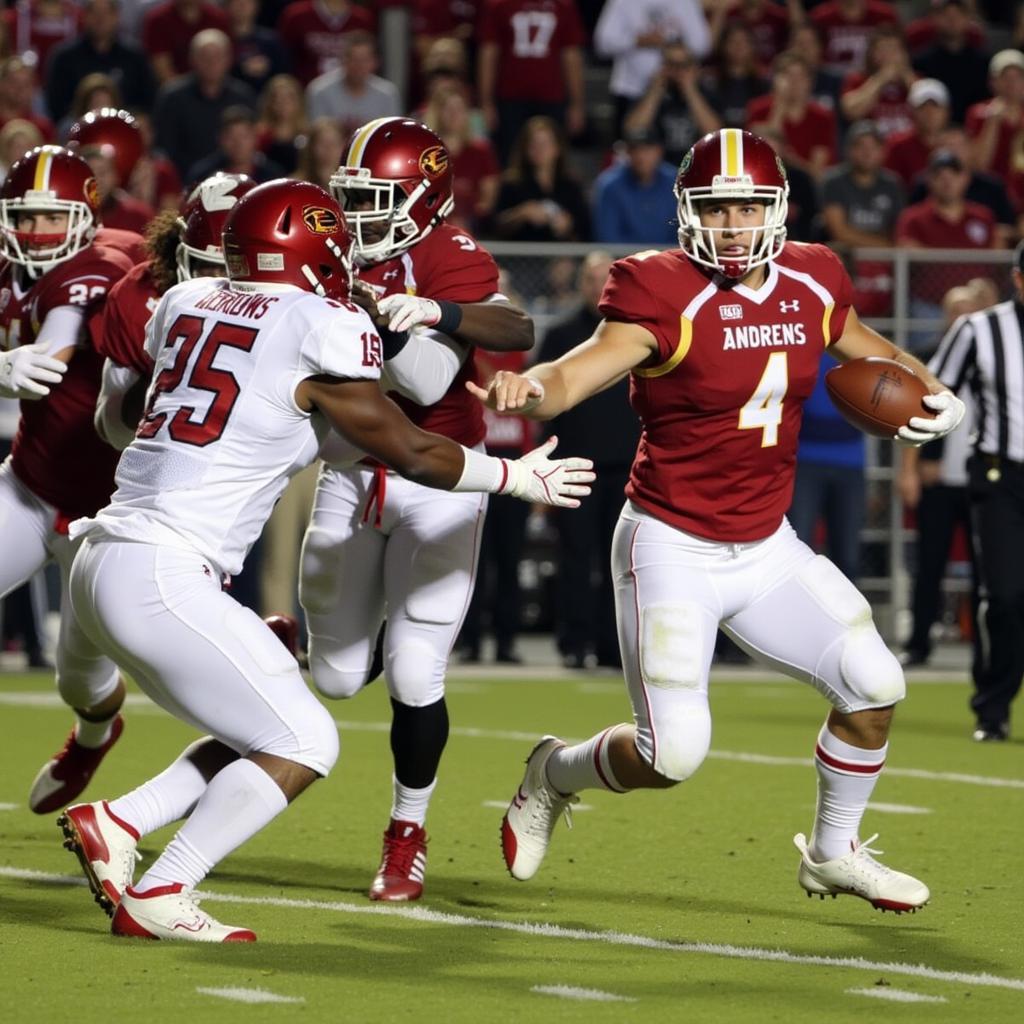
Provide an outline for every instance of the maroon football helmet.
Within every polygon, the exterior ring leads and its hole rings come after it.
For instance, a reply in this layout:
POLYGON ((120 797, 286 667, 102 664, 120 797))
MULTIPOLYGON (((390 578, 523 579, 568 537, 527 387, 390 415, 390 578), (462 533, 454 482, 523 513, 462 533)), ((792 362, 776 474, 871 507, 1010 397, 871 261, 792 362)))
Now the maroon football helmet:
POLYGON ((785 169, 779 156, 768 142, 746 131, 731 128, 709 133, 694 144, 681 162, 674 187, 677 202, 680 246, 694 262, 717 271, 730 278, 740 278, 753 268, 769 262, 780 253, 785 242, 789 187, 785 169), (700 220, 701 206, 711 200, 732 202, 748 199, 764 204, 764 226, 752 229, 753 240, 747 253, 739 258, 726 258, 718 254, 715 236, 728 229, 704 227, 700 220))
POLYGON ((256 187, 256 182, 246 175, 219 172, 200 182, 186 199, 178 223, 180 241, 176 251, 177 277, 179 282, 199 276, 203 269, 215 269, 221 276, 225 269, 222 239, 225 222, 230 211, 241 197, 256 187))
POLYGON ((450 155, 439 137, 423 124, 405 117, 387 117, 370 121, 353 133, 340 166, 330 180, 331 191, 345 215, 354 239, 354 252, 357 263, 368 265, 384 262, 404 252, 423 238, 450 213, 453 207, 453 171, 450 155))
POLYGON ((223 244, 228 276, 233 281, 264 284, 290 284, 324 297, 343 299, 348 297, 351 280, 351 267, 348 254, 352 244, 343 214, 330 194, 315 184, 289 179, 277 179, 257 186, 240 198, 228 214, 223 232, 223 244))
POLYGON ((83 154, 89 150, 96 149, 112 160, 121 184, 126 185, 145 148, 142 132, 129 112, 114 108, 102 108, 86 114, 70 127, 68 139, 68 148, 83 154))
POLYGON ((77 155, 59 146, 48 145, 32 149, 13 164, 0 190, 0 253, 13 263, 23 266, 34 279, 88 246, 94 236, 98 220, 99 199, 95 177, 87 162, 77 155), (60 231, 25 231, 17 229, 19 218, 38 213, 66 214, 67 225, 60 231))

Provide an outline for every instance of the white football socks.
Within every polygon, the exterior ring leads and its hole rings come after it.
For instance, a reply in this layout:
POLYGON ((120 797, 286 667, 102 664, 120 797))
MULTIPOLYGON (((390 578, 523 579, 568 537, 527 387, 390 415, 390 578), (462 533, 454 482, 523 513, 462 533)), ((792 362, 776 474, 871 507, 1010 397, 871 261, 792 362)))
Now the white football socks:
POLYGON ((608 753, 611 738, 619 730, 633 728, 628 724, 623 723, 609 727, 583 743, 556 749, 549 758, 546 765, 547 779, 551 786, 562 795, 568 795, 584 789, 603 789, 619 793, 628 791, 617 780, 610 764, 608 753))
POLYGON ((226 766, 210 781, 190 817, 150 868, 132 888, 139 894, 158 886, 182 883, 188 888, 195 888, 216 864, 263 828, 287 807, 287 800, 282 790, 266 771, 252 761, 243 758, 226 766))
POLYGON ((887 744, 880 749, 870 750, 855 747, 835 737, 825 724, 819 734, 815 754, 818 783, 816 814, 810 844, 810 855, 814 861, 821 862, 845 856, 854 848, 861 820, 886 758, 887 744))
POLYGON ((189 745, 170 766, 158 775, 124 796, 108 802, 111 813, 134 828, 142 836, 185 817, 201 797, 207 786, 207 780, 189 757, 197 747, 209 741, 205 737, 189 745))
POLYGON ((429 786, 422 788, 414 788, 402 785, 393 774, 393 802, 391 812, 392 820, 412 822, 423 828, 426 817, 430 800, 437 783, 436 776, 429 786))
POLYGON ((98 721, 90 721, 76 714, 75 733, 75 739, 80 746, 91 749, 99 748, 108 741, 112 733, 113 724, 118 712, 114 712, 109 718, 98 721))

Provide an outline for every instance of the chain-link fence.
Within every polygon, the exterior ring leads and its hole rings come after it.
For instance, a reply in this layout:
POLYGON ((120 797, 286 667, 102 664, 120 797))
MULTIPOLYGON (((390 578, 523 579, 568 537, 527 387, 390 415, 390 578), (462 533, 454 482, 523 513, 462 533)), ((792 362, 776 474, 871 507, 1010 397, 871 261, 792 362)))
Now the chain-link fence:
MULTIPOLYGON (((999 301, 1012 294, 1011 257, 1009 251, 882 249, 860 249, 841 253, 855 286, 855 305, 864 321, 897 344, 925 358, 936 348, 945 326, 941 301, 949 290, 979 277, 991 282, 999 301)), ((871 601, 881 630, 891 642, 904 639, 909 628, 910 575, 915 562, 914 531, 908 524, 895 483, 893 444, 869 440, 866 471, 867 519, 862 536, 861 572, 857 582, 871 601)), ((545 244, 487 243, 503 272, 503 287, 535 317, 539 339, 552 323, 572 313, 580 303, 575 281, 583 258, 601 246, 566 243, 545 244)), ((557 554, 539 533, 536 542, 528 545, 522 573, 530 626, 547 625, 546 600, 549 579, 557 567, 557 554)), ((968 587, 966 562, 958 560, 950 562, 944 586, 947 596, 944 614, 950 634, 957 634, 958 608, 968 587)), ((606 247, 613 257, 625 256, 646 247, 606 247)))

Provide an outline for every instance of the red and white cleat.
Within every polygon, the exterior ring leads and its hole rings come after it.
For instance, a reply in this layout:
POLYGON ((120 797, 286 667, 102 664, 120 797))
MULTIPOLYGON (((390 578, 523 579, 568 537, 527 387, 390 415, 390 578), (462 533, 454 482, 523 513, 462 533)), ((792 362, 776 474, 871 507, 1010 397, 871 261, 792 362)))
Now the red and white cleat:
POLYGON ((369 892, 369 899, 377 901, 412 901, 422 896, 427 854, 427 834, 421 826, 411 822, 392 819, 384 835, 382 860, 369 892))
POLYGON ((883 853, 870 847, 877 834, 858 844, 846 856, 818 863, 811 859, 806 836, 797 833, 793 841, 802 856, 797 879, 809 896, 819 895, 822 900, 827 895, 851 894, 866 900, 875 908, 883 911, 914 912, 925 905, 930 897, 929 889, 924 883, 910 875, 890 869, 870 855, 883 853))
POLYGON ((136 862, 141 859, 136 848, 139 836, 130 826, 110 813, 107 803, 103 802, 75 805, 58 817, 57 822, 65 837, 64 847, 76 854, 96 901, 108 916, 112 916, 126 888, 131 885, 136 862))
POLYGON ((114 936, 208 942, 255 942, 257 937, 252 930, 221 924, 199 907, 199 898, 195 892, 178 883, 152 889, 143 894, 136 894, 131 887, 126 889, 111 921, 111 931, 114 936))
POLYGON ((113 719, 110 738, 102 746, 95 748, 85 747, 77 742, 74 728, 70 733, 64 747, 42 767, 32 784, 28 801, 30 809, 37 814, 47 814, 58 810, 70 803, 82 793, 107 753, 117 741, 123 732, 124 722, 120 713, 113 719))

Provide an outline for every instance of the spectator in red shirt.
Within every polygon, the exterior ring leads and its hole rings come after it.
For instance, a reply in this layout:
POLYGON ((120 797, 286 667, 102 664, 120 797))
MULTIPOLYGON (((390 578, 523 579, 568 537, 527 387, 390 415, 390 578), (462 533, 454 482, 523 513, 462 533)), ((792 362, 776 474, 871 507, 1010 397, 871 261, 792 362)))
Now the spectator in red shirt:
POLYGON ((45 69, 51 50, 57 45, 76 36, 81 27, 81 13, 77 5, 71 0, 17 0, 1 15, 9 49, 23 58, 33 53, 35 67, 41 70, 45 69))
POLYGON ((488 140, 473 137, 470 120, 470 109, 463 89, 456 85, 451 85, 435 91, 424 112, 424 121, 442 140, 452 160, 454 209, 447 219, 449 223, 463 226, 475 233, 488 220, 494 208, 500 185, 501 169, 492 145, 488 140))
POLYGON ((772 93, 750 101, 747 109, 749 129, 757 134, 763 124, 786 140, 782 156, 787 164, 793 163, 818 180, 826 167, 836 162, 836 122, 833 113, 811 100, 811 68, 803 57, 791 51, 785 51, 773 62, 772 93))
POLYGON ((813 99, 822 106, 838 115, 840 95, 843 84, 843 78, 822 66, 823 52, 823 43, 820 31, 812 22, 806 21, 793 27, 789 40, 789 49, 801 54, 810 65, 813 77, 811 94, 813 99))
POLYGON ((973 142, 973 161, 976 169, 990 172, 1007 181, 1015 171, 1023 169, 1013 157, 1024 150, 1024 53, 1015 49, 1005 49, 995 54, 990 61, 989 72, 993 98, 987 102, 975 104, 968 111, 965 127, 973 142))
POLYGON ((486 0, 481 12, 477 74, 479 102, 495 139, 501 159, 506 159, 521 128, 530 117, 546 116, 565 126, 570 137, 578 136, 584 128, 583 66, 582 47, 585 40, 582 25, 573 0, 486 0))
POLYGON ((413 8, 413 31, 417 53, 420 59, 424 59, 434 41, 440 38, 456 38, 466 47, 473 44, 479 5, 478 0, 415 0, 413 8))
POLYGON ((827 0, 810 11, 810 18, 822 33, 825 49, 825 66, 830 70, 844 76, 863 67, 872 29, 881 24, 899 24, 899 18, 893 6, 880 0, 827 0))
POLYGON ((100 199, 100 220, 105 227, 135 232, 143 234, 157 211, 151 206, 133 197, 121 187, 114 156, 100 147, 83 147, 79 154, 88 161, 95 177, 100 199))
MULTIPOLYGON (((950 151, 939 149, 930 158, 927 175, 929 197, 904 209, 896 224, 896 245, 906 248, 988 249, 996 246, 995 216, 987 207, 969 201, 965 198, 970 176, 967 168, 960 158, 950 151)), ((911 266, 910 314, 912 319, 941 320, 941 300, 949 288, 965 283, 977 273, 977 267, 971 264, 940 264, 927 263, 911 266)), ((908 347, 913 351, 922 351, 934 342, 935 330, 919 326, 910 332, 908 347)))
POLYGON ((886 135, 908 131, 912 125, 908 96, 909 88, 916 78, 899 26, 881 25, 873 31, 869 43, 863 71, 849 74, 845 80, 841 100, 841 109, 845 119, 852 121, 868 118, 886 135))
POLYGON ((911 21, 906 28, 905 37, 909 51, 916 57, 928 49, 949 31, 950 22, 955 19, 957 26, 962 23, 966 41, 971 48, 980 49, 985 46, 985 35, 981 27, 973 20, 970 0, 931 0, 930 9, 926 14, 911 21))
POLYGON ((919 79, 911 85, 908 95, 913 127, 906 131, 889 136, 885 156, 885 167, 897 174, 908 189, 925 169, 932 151, 937 147, 942 133, 949 121, 950 103, 949 93, 943 83, 935 79, 919 79))
POLYGON ((706 0, 705 8, 710 9, 709 26, 713 48, 717 45, 724 27, 729 23, 742 22, 750 29, 759 62, 765 67, 770 66, 774 59, 786 46, 790 28, 790 13, 773 0, 706 0))
POLYGON ((213 28, 230 33, 230 21, 220 8, 203 0, 166 0, 168 1, 147 11, 143 18, 142 40, 143 48, 149 56, 158 81, 162 84, 190 70, 189 49, 192 38, 201 31, 213 28))
POLYGON ((298 0, 285 8, 277 24, 277 29, 289 54, 293 71, 303 84, 307 85, 316 77, 339 68, 342 63, 345 36, 354 31, 375 32, 374 16, 365 8, 355 6, 347 0, 298 0))
POLYGON ((50 142, 54 137, 54 126, 48 119, 34 112, 33 103, 38 91, 38 81, 33 67, 20 57, 12 56, 0 63, 0 129, 8 121, 16 118, 29 121, 36 126, 45 141, 50 142))

